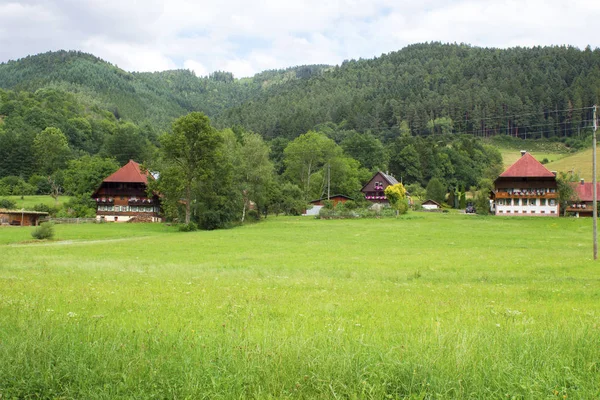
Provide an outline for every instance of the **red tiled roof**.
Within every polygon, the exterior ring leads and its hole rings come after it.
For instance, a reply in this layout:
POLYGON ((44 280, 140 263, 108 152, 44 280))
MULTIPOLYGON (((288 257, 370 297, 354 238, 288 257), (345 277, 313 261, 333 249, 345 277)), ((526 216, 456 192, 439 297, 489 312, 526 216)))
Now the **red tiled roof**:
POLYGON ((499 176, 501 177, 554 177, 555 175, 550 171, 546 168, 529 153, 526 153, 520 158, 512 165, 499 176))
POLYGON ((141 171, 140 166, 136 161, 130 160, 127 164, 122 167, 117 171, 105 179, 104 178, 104 182, 119 182, 138 183, 142 183, 147 184, 148 180, 149 173, 145 173, 141 171))
MULTIPOLYGON (((593 201, 593 185, 590 181, 590 183, 583 183, 585 184, 578 183, 574 183, 573 186, 580 201, 585 202, 589 202, 593 201)), ((597 183, 597 193, 600 197, 600 183, 597 183)))

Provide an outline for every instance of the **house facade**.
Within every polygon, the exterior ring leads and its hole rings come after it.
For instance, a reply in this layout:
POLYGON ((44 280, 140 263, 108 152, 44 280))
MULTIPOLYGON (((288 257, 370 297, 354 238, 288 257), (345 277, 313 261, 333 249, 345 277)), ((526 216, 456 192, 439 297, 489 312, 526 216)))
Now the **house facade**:
POLYGON ((387 186, 394 185, 399 183, 394 177, 388 174, 381 171, 378 171, 371 179, 366 185, 364 185, 361 191, 365 195, 365 199, 371 202, 376 203, 389 203, 385 196, 384 191, 387 186))
MULTIPOLYGON (((593 183, 584 183, 584 179, 581 179, 580 183, 572 184, 575 191, 575 196, 568 204, 566 210, 567 212, 574 213, 578 217, 593 217, 593 183)), ((600 183, 597 183, 597 195, 600 195, 600 183)))
POLYGON ((522 151, 520 158, 497 178, 494 183, 494 190, 492 194, 493 206, 496 215, 513 216, 559 216, 559 208, 556 175, 547 169, 529 153, 522 151))
POLYGON ((139 164, 131 159, 127 164, 105 179, 100 186, 92 195, 96 203, 96 219, 112 222, 126 222, 134 220, 144 222, 160 222, 160 200, 157 194, 147 195, 147 188, 148 180, 154 178, 146 171, 142 171, 139 164))

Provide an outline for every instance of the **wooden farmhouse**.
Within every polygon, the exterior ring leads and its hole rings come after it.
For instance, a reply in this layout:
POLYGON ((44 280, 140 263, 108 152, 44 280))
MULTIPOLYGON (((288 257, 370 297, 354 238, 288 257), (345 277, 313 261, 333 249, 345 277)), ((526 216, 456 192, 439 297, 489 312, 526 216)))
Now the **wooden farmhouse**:
POLYGON ((559 215, 559 210, 556 175, 546 168, 529 153, 521 150, 521 157, 494 181, 494 190, 492 194, 493 206, 496 215, 515 216, 551 216, 555 217, 559 215))
MULTIPOLYGON (((566 211, 573 213, 578 217, 592 217, 593 213, 593 183, 584 183, 584 179, 581 179, 580 183, 574 183, 573 187, 575 191, 575 196, 568 204, 566 211)), ((597 183, 597 193, 600 197, 600 183, 597 183)))
POLYGON ((376 203, 389 203, 385 196, 384 191, 387 186, 394 185, 399 183, 394 177, 388 174, 381 171, 378 171, 371 179, 361 190, 365 195, 365 199, 371 202, 376 203))
POLYGON ((92 198, 96 201, 96 218, 99 220, 119 222, 137 221, 146 222, 160 222, 160 200, 157 194, 148 197, 147 190, 148 179, 155 179, 146 171, 142 171, 139 164, 131 159, 127 164, 105 179, 97 190, 92 194, 92 198))
POLYGON ((38 226, 41 219, 46 218, 49 214, 46 212, 29 211, 21 210, 4 210, 0 209, 0 225, 25 226, 38 226))

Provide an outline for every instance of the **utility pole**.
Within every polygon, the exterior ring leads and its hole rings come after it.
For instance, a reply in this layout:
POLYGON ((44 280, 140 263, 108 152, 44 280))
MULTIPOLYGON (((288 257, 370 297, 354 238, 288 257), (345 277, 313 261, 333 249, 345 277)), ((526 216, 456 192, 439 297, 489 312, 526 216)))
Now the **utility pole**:
POLYGON ((597 105, 594 105, 593 108, 593 172, 592 176, 593 194, 593 259, 596 260, 598 251, 597 234, 597 189, 596 162, 596 132, 598 127, 597 110, 597 105))
POLYGON ((330 163, 328 163, 328 177, 327 194, 327 198, 329 201, 330 197, 330 163))

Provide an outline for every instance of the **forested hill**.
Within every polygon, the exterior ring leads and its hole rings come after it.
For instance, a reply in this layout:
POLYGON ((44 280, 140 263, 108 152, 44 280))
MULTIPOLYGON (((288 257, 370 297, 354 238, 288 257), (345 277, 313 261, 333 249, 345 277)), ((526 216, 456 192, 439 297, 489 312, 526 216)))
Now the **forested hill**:
POLYGON ((203 111, 220 127, 239 125, 260 133, 267 138, 284 137, 290 139, 319 126, 336 131, 370 131, 385 142, 409 131, 414 135, 446 133, 464 133, 482 136, 501 134, 530 138, 579 135, 591 122, 591 105, 600 102, 600 49, 561 47, 515 48, 503 50, 450 44, 430 43, 413 45, 374 59, 348 61, 337 67, 318 65, 262 72, 251 78, 235 79, 231 73, 219 72, 200 78, 185 69, 155 73, 130 73, 89 54, 63 51, 46 53, 0 64, 0 88, 33 91, 47 86, 74 93, 79 102, 109 110, 119 119, 130 120, 138 124, 150 124, 159 131, 167 128, 174 118, 191 111, 203 111))
POLYGON ((528 138, 577 135, 582 127, 590 126, 591 110, 583 108, 592 106, 600 100, 600 49, 560 47, 515 48, 504 50, 432 43, 413 45, 371 60, 349 61, 309 80, 288 82, 267 93, 261 93, 251 101, 227 110, 219 120, 222 125, 240 124, 269 137, 283 136, 294 137, 319 124, 330 122, 337 126, 362 132, 370 130, 383 139, 397 136, 402 129, 409 128, 414 136, 448 132, 480 135, 507 134, 528 138))
POLYGON ((230 72, 214 72, 208 77, 197 77, 189 70, 177 70, 152 73, 129 73, 93 55, 75 51, 58 51, 31 56, 18 60, 0 64, 0 88, 20 91, 24 90, 33 92, 41 88, 52 88, 73 93, 82 104, 95 105, 111 111, 118 119, 123 118, 140 124, 149 123, 160 129, 170 126, 173 119, 191 111, 202 111, 213 118, 224 110, 242 103, 273 87, 291 80, 306 79, 330 67, 324 65, 302 66, 279 70, 266 71, 251 78, 236 80, 230 72))

